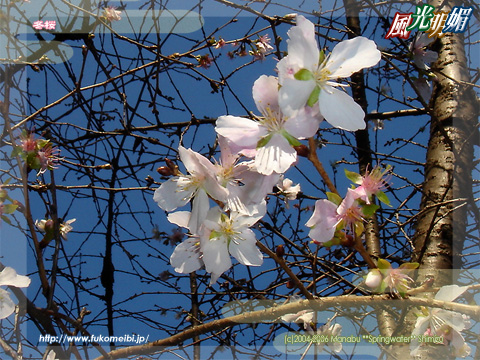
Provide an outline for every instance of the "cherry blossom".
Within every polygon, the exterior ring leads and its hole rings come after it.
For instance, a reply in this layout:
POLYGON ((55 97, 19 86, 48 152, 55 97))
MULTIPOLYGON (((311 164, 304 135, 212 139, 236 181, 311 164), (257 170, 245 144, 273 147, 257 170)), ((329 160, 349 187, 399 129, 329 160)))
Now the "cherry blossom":
POLYGON ((103 14, 106 19, 111 22, 113 21, 117 21, 121 20, 121 16, 122 12, 117 10, 116 11, 117 7, 112 6, 108 6, 110 7, 105 8, 103 14))
POLYGON ((259 212, 261 207, 265 206, 265 197, 272 189, 280 177, 278 174, 265 175, 261 174, 257 171, 253 162, 251 161, 238 162, 240 157, 238 153, 232 151, 232 147, 228 144, 228 140, 222 136, 217 136, 221 151, 221 155, 220 162, 216 165, 217 171, 217 176, 219 183, 227 189, 228 193, 225 209, 235 211, 247 215, 253 215, 259 212))
POLYGON ((295 323, 301 325, 299 324, 303 324, 304 329, 309 331, 313 331, 312 326, 314 316, 314 312, 310 310, 302 310, 294 314, 286 314, 281 317, 281 319, 285 322, 295 323))
POLYGON ((153 197, 159 207, 166 211, 172 211, 187 204, 193 197, 192 208, 192 215, 189 221, 189 228, 192 233, 196 233, 198 228, 205 218, 209 207, 209 194, 213 198, 219 201, 224 202, 227 196, 227 190, 219 184, 215 176, 216 172, 215 166, 206 158, 190 149, 186 149, 180 145, 179 150, 180 158, 185 166, 190 175, 179 175, 163 183, 155 192, 153 197))
MULTIPOLYGON (((331 342, 338 336, 340 336, 343 327, 339 324, 331 324, 331 319, 330 319, 317 330, 317 334, 321 336, 323 335, 325 339, 330 339, 330 341, 327 341, 326 344, 330 349, 336 353, 339 353, 342 349, 343 346, 341 342, 331 342)), ((325 342, 317 342, 317 351, 322 351, 325 344, 325 342)))
POLYGON ((339 78, 345 78, 362 69, 374 66, 380 61, 381 54, 373 41, 363 37, 358 37, 340 42, 326 58, 319 49, 315 37, 314 24, 302 16, 297 15, 297 25, 288 31, 288 56, 284 57, 278 64, 279 80, 281 87, 279 93, 279 104, 283 112, 287 115, 302 108, 306 105, 319 107, 320 114, 334 127, 352 131, 365 128, 364 111, 350 96, 335 87, 344 86, 334 81, 339 78))
POLYGON ((399 267, 394 269, 388 261, 384 259, 378 259, 378 269, 371 269, 365 278, 365 284, 375 292, 382 293, 388 288, 392 292, 398 294, 403 297, 410 288, 410 284, 414 283, 413 280, 409 275, 420 265, 417 263, 404 263, 399 267))
POLYGON ((298 194, 301 190, 301 188, 300 184, 294 185, 293 186, 293 181, 287 178, 282 177, 278 183, 277 184, 278 189, 279 189, 281 194, 285 196, 287 200, 294 200, 296 199, 298 194))
POLYGON ((273 48, 270 44, 271 40, 268 35, 269 34, 264 34, 266 35, 261 36, 255 43, 258 49, 261 53, 265 53, 270 50, 273 50, 273 48))
MULTIPOLYGON (((177 273, 190 273, 205 266, 206 271, 212 274, 210 284, 214 284, 220 276, 232 266, 230 255, 237 259, 241 264, 251 266, 260 266, 263 262, 263 256, 256 246, 256 238, 254 233, 250 228, 266 213, 266 206, 260 212, 249 217, 236 212, 224 213, 218 206, 209 210, 206 218, 198 229, 198 233, 192 233, 190 237, 176 247, 170 259, 171 264, 177 273)), ((179 211, 168 215, 168 221, 190 230, 189 225, 191 212, 179 211)))
POLYGON ((209 212, 200 232, 200 246, 206 270, 211 273, 211 279, 210 284, 214 284, 220 276, 232 266, 230 255, 234 257, 240 264, 251 266, 260 266, 263 262, 263 255, 256 246, 256 238, 254 232, 250 229, 264 214, 264 212, 253 216, 245 216, 235 212, 232 212, 228 215, 222 212, 220 208, 214 207, 209 212))
MULTIPOLYGON (((193 234, 181 243, 177 245, 170 258, 170 262, 176 272, 186 274, 198 270, 204 266, 202 255, 200 248, 200 240, 198 236, 193 234)), ((188 224, 190 220, 191 213, 186 211, 179 211, 174 213, 169 214, 168 219, 171 223, 175 224, 181 227, 189 229, 188 224)))
POLYGON ((384 175, 390 171, 390 166, 383 170, 377 166, 370 171, 366 171, 365 175, 363 176, 345 169, 346 176, 353 182, 359 185, 356 189, 353 190, 355 197, 361 199, 367 204, 371 204, 372 196, 375 195, 381 201, 389 205, 389 200, 383 191, 389 179, 390 178, 384 175))
POLYGON ((59 148, 53 147, 49 142, 38 151, 37 156, 40 168, 37 174, 37 176, 44 173, 48 170, 53 170, 58 168, 58 162, 62 159, 58 156, 60 152, 59 148))
POLYGON ((333 238, 336 230, 345 228, 355 232, 358 236, 363 230, 363 213, 357 201, 352 189, 348 189, 347 195, 338 206, 332 201, 324 199, 316 201, 315 206, 314 213, 305 225, 311 228, 309 235, 315 243, 319 244, 327 242, 333 238))
POLYGON ((215 49, 220 49, 222 48, 226 45, 226 41, 222 38, 220 38, 215 45, 215 49))
MULTIPOLYGON (((5 267, 0 273, 0 286, 28 287, 31 281, 29 277, 21 275, 18 275, 14 269, 10 267, 5 267)), ((15 303, 11 299, 9 293, 5 290, 0 288, 0 319, 3 319, 9 316, 14 312, 15 308, 15 303)))
POLYGON ((435 37, 429 38, 427 33, 423 32, 419 32, 414 40, 410 44, 409 48, 413 55, 413 59, 415 64, 418 68, 422 70, 426 70, 429 68, 425 63, 430 63, 436 61, 438 57, 438 53, 430 50, 426 50, 426 47, 432 43, 435 39, 435 37))
MULTIPOLYGON (((53 220, 49 219, 50 220, 41 219, 43 220, 37 220, 35 221, 35 225, 40 232, 45 233, 49 232, 53 232, 53 220)), ((63 239, 67 241, 67 234, 74 228, 70 225, 76 221, 76 219, 70 219, 60 224, 60 233, 63 239)))
MULTIPOLYGON (((411 351, 412 356, 418 356, 421 346, 426 343, 419 342, 418 338, 422 335, 428 334, 430 336, 442 336, 444 340, 444 344, 449 347, 453 356, 465 357, 470 354, 471 348, 466 343, 460 332, 466 329, 470 328, 471 324, 468 316, 455 312, 438 308, 430 308, 422 307, 422 313, 419 314, 412 334, 411 351)), ((457 285, 442 286, 435 296, 435 300, 447 301, 452 302, 466 291, 468 287, 461 287, 457 285)))
POLYGON ((258 172, 265 175, 269 175, 273 173, 284 173, 297 159, 297 154, 293 146, 301 145, 298 140, 313 136, 318 129, 319 119, 314 110, 306 108, 293 112, 287 117, 281 112, 278 102, 278 81, 276 77, 262 75, 253 85, 253 97, 257 107, 264 117, 259 121, 254 121, 249 119, 227 115, 219 117, 216 124, 216 130, 218 134, 226 138, 238 148, 240 152, 246 156, 255 156, 255 166, 258 172))

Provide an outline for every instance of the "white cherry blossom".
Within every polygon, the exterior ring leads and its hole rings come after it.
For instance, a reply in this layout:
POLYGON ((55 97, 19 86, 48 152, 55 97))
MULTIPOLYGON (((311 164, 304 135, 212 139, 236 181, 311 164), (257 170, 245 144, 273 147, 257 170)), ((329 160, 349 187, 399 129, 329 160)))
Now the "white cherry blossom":
POLYGON ((214 206, 209 212, 201 230, 200 237, 201 241, 200 246, 206 270, 211 273, 211 280, 210 284, 214 284, 220 276, 232 266, 230 255, 234 257, 240 264, 251 266, 260 266, 263 262, 263 256, 256 245, 256 238, 254 233, 250 228, 265 214, 266 207, 262 213, 251 216, 245 216, 235 212, 232 212, 228 215, 222 212, 220 208, 214 206))
MULTIPOLYGON (((454 356, 465 357, 470 354, 471 348, 466 343, 460 332, 466 329, 470 328, 471 324, 468 316, 455 312, 438 308, 427 308, 423 307, 422 312, 417 319, 414 329, 412 333, 413 339, 411 343, 411 356, 417 356, 423 343, 418 340, 422 335, 443 337, 445 345, 449 345, 454 356)), ((435 300, 439 300, 452 302, 466 291, 468 288, 467 286, 461 287, 457 285, 442 286, 435 296, 435 300)))
POLYGON ((376 65, 380 60, 381 54, 373 41, 363 37, 358 37, 340 42, 326 58, 319 49, 315 37, 314 24, 299 14, 296 26, 288 30, 288 55, 278 63, 279 81, 281 87, 279 93, 279 103, 284 114, 290 115, 293 111, 297 111, 307 105, 319 107, 320 114, 334 127, 352 131, 365 128, 364 111, 348 94, 335 88, 343 85, 337 83, 335 79, 348 77, 359 70, 376 65))
MULTIPOLYGON (((10 267, 5 267, 0 273, 0 286, 28 287, 31 281, 29 277, 21 275, 18 275, 14 269, 10 267)), ((14 312, 15 308, 15 303, 11 299, 9 294, 5 289, 0 288, 0 319, 3 319, 9 316, 14 312)))
POLYGON ((213 198, 219 201, 225 201, 227 194, 227 190, 219 184, 215 176, 216 172, 215 166, 206 158, 190 149, 186 149, 180 145, 179 150, 179 155, 189 174, 176 176, 163 183, 155 192, 153 197, 159 207, 166 211, 172 211, 187 204, 193 197, 192 208, 192 214, 189 221, 189 228, 192 233, 196 233, 200 225, 205 218, 209 207, 209 195, 213 198))
POLYGON ((293 146, 300 145, 299 139, 303 139, 313 136, 317 131, 320 119, 317 111, 307 107, 290 112, 289 116, 285 116, 280 109, 278 101, 278 81, 276 77, 262 75, 253 85, 253 97, 257 107, 263 117, 260 121, 254 121, 249 119, 227 115, 219 117, 216 124, 216 130, 218 134, 228 139, 243 155, 255 157, 254 163, 258 172, 265 175, 269 175, 275 172, 279 174, 284 172, 297 161, 297 154, 293 146))
POLYGON ((259 173, 256 169, 253 161, 248 161, 238 162, 240 157, 239 153, 234 153, 228 143, 227 139, 219 135, 218 139, 221 151, 220 163, 216 165, 217 169, 217 175, 219 183, 227 189, 228 193, 224 210, 231 210, 246 215, 253 215, 258 212, 261 207, 265 206, 265 198, 268 193, 271 192, 273 187, 279 178, 279 174, 264 175, 259 173))

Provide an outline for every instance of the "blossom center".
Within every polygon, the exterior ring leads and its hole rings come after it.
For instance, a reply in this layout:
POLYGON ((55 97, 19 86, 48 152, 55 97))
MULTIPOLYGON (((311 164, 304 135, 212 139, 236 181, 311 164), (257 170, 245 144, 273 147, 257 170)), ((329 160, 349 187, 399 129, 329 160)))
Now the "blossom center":
POLYGON ((282 114, 277 111, 272 110, 270 107, 266 107, 263 113, 264 117, 264 118, 261 122, 262 125, 267 128, 268 132, 270 133, 277 132, 281 131, 286 120, 287 119, 282 116, 282 114))
POLYGON ((322 87, 329 79, 331 74, 330 69, 329 71, 327 67, 321 66, 320 67, 314 74, 315 80, 318 86, 322 87))

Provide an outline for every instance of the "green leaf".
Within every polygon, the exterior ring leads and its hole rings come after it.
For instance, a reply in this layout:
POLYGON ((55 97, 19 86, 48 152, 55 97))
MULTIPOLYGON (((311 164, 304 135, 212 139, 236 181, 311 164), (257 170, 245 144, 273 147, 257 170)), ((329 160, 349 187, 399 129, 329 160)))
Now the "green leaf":
POLYGON ((314 79, 313 73, 309 70, 305 69, 301 69, 296 73, 294 74, 294 78, 297 80, 303 81, 312 80, 314 79))
POLYGON ((330 201, 338 206, 339 206, 342 201, 342 198, 337 194, 331 192, 327 192, 326 194, 329 201, 330 201))
POLYGON ((344 170, 345 174, 346 177, 351 181, 356 184, 360 184, 362 179, 361 175, 357 173, 350 171, 349 170, 345 168, 344 170))
POLYGON ((272 136, 272 134, 270 134, 268 135, 263 137, 258 141, 257 145, 257 149, 265 146, 270 140, 272 136))
POLYGON ((355 224, 354 222, 354 227, 355 235, 358 237, 360 237, 362 234, 364 230, 364 224, 361 222, 356 222, 355 224))
POLYGON ((387 196, 383 191, 380 190, 375 194, 378 199, 378 200, 387 205, 391 207, 389 198, 387 196))
POLYGON ((298 146, 302 145, 300 141, 290 134, 285 130, 281 130, 283 131, 281 132, 284 138, 285 137, 291 146, 298 146))
POLYGON ((332 246, 339 245, 340 245, 340 241, 337 237, 333 237, 332 239, 326 242, 325 242, 322 244, 323 246, 328 248, 332 246))
POLYGON ((38 138, 37 143, 39 149, 42 149, 51 141, 43 139, 39 139, 38 138))
POLYGON ((387 288, 388 285, 387 284, 383 279, 382 282, 378 289, 378 293, 384 293, 386 288, 387 288))
POLYGON ((379 208, 379 206, 375 204, 371 204, 367 205, 364 205, 362 208, 362 210, 363 214, 367 217, 371 217, 379 208))
POLYGON ((7 204, 3 206, 3 213, 6 214, 12 214, 17 209, 18 205, 11 204, 7 204))
POLYGON ((386 260, 379 258, 377 263, 378 267, 380 270, 391 269, 391 264, 386 260))
POLYGON ((420 263, 414 262, 410 263, 405 263, 399 266, 401 267, 398 268, 403 269, 412 270, 418 268, 419 264, 420 263))
POLYGON ((11 156, 13 158, 21 154, 23 151, 22 147, 18 146, 15 146, 12 151, 11 156))
POLYGON ((3 221, 10 225, 11 225, 11 222, 6 216, 2 215, 1 218, 3 221))
POLYGON ((308 100, 307 103, 308 106, 313 107, 318 101, 319 96, 320 92, 320 88, 317 84, 310 95, 308 100))

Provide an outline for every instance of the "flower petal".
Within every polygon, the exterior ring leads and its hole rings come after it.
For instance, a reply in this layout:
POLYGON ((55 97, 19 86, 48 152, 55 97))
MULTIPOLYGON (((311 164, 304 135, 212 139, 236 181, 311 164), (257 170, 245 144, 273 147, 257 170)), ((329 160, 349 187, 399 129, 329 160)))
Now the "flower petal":
POLYGON ((254 83, 252 91, 254 100, 258 110, 263 114, 265 114, 267 108, 277 113, 280 111, 278 101, 278 81, 276 77, 270 76, 262 75, 254 83))
POLYGON ((187 204, 193 195, 194 189, 190 188, 187 190, 179 189, 178 183, 185 183, 191 180, 185 177, 177 177, 168 180, 161 185, 160 188, 156 189, 153 198, 159 207, 166 211, 172 211, 187 204))
POLYGON ((322 116, 334 127, 350 131, 355 131, 360 129, 364 129, 366 125, 364 120, 365 114, 360 106, 347 94, 328 85, 325 85, 321 90, 319 98, 319 105, 322 116))
POLYGON ((448 301, 452 301, 459 297, 461 295, 467 290, 468 290, 468 287, 466 286, 461 287, 457 285, 447 285, 440 288, 440 289, 435 296, 436 301, 437 300, 448 301))
POLYGON ((199 189, 192 203, 192 210, 190 218, 188 224, 188 228, 192 234, 197 234, 200 227, 206 218, 209 210, 209 199, 207 194, 204 189, 199 189))
POLYGON ((23 287, 27 287, 29 286, 31 281, 29 277, 21 275, 18 275, 14 269, 10 267, 5 267, 0 273, 0 286, 8 286, 23 287))
POLYGON ((307 101, 316 85, 315 80, 308 80, 304 81, 293 79, 289 79, 285 79, 283 84, 279 91, 279 104, 282 111, 285 115, 289 116, 294 112, 292 111, 300 109, 306 105, 307 101))
POLYGON ((6 290, 2 289, 0 289, 0 319, 3 319, 9 316, 13 313, 15 309, 15 305, 11 299, 9 294, 6 290))
POLYGON ((174 268, 176 272, 185 274, 190 273, 199 269, 203 266, 203 262, 200 258, 201 252, 200 254, 199 239, 197 238, 190 238, 177 245, 170 258, 170 263, 174 268))
POLYGON ((188 225, 190 218, 191 213, 187 211, 177 211, 179 212, 170 213, 167 217, 168 221, 171 223, 176 225, 180 227, 187 228, 188 230, 188 225))
POLYGON ((212 278, 211 283, 215 283, 219 276, 228 270, 232 265, 226 242, 221 238, 216 238, 212 239, 203 239, 201 243, 201 247, 203 254, 203 259, 207 272, 212 273, 212 278), (214 274, 218 275, 214 279, 214 274))
POLYGON ((359 36, 352 39, 342 41, 335 46, 330 55, 325 66, 330 72, 329 78, 333 79, 349 77, 354 73, 362 69, 376 65, 381 60, 381 54, 377 47, 375 42, 364 37, 359 36))
POLYGON ((321 121, 321 117, 318 112, 318 107, 315 109, 306 106, 291 114, 289 118, 285 123, 284 127, 287 132, 293 136, 298 139, 303 139, 311 137, 315 135, 318 129, 318 127, 321 121))
POLYGON ((336 226, 338 221, 337 212, 337 206, 333 203, 326 199, 316 200, 314 213, 305 225, 311 228, 308 236, 318 243, 323 243, 328 241, 332 239, 334 235, 336 226))
POLYGON ((296 161, 297 157, 296 151, 290 145, 286 139, 281 135, 277 133, 274 133, 269 142, 264 146, 258 149, 255 159, 255 165, 258 172, 265 175, 269 175, 274 172, 279 173, 283 173, 296 161))
POLYGON ((263 261, 263 256, 259 249, 257 248, 255 235, 251 229, 246 229, 241 232, 240 238, 241 237, 243 238, 239 240, 234 240, 230 241, 229 247, 229 251, 231 255, 237 259, 241 264, 251 266, 258 266, 262 265, 263 261))
POLYGON ((318 44, 315 38, 315 31, 314 24, 301 15, 297 15, 296 19, 297 23, 295 27, 290 28, 288 32, 289 39, 287 40, 288 48, 288 53, 291 61, 297 63, 299 67, 314 71, 318 68, 319 54, 318 44))
POLYGON ((220 116, 217 120, 215 129, 218 134, 226 138, 233 143, 243 149, 255 149, 260 138, 266 135, 267 133, 266 129, 260 126, 260 124, 250 119, 227 115, 225 116, 220 116))

